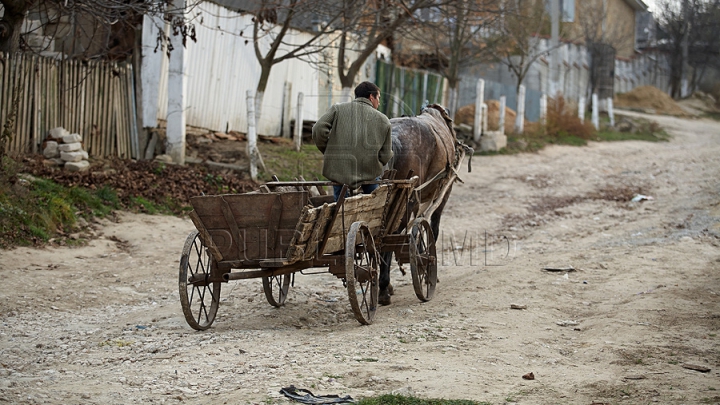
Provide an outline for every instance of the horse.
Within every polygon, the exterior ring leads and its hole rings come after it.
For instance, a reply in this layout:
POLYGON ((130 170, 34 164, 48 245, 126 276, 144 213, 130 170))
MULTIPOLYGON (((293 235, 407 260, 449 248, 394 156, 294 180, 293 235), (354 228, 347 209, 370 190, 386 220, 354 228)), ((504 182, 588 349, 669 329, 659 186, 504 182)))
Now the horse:
MULTIPOLYGON (((431 104, 424 108, 419 116, 391 118, 393 156, 388 165, 388 169, 396 171, 395 178, 404 179, 411 175, 419 177, 419 185, 423 185, 446 170, 451 170, 456 158, 457 137, 452 124, 452 120, 445 108, 437 104, 431 104)), ((380 265, 379 286, 379 304, 390 305, 392 289, 390 285, 390 265, 392 258, 392 252, 383 252, 380 265)), ((441 185, 441 181, 431 181, 418 193, 419 201, 408 207, 408 211, 417 216, 421 206, 431 201, 441 185)), ((438 240, 440 221, 443 209, 449 197, 452 187, 451 185, 434 211, 429 219, 434 240, 438 240)), ((397 233, 409 225, 403 220, 398 230, 389 230, 397 233)))

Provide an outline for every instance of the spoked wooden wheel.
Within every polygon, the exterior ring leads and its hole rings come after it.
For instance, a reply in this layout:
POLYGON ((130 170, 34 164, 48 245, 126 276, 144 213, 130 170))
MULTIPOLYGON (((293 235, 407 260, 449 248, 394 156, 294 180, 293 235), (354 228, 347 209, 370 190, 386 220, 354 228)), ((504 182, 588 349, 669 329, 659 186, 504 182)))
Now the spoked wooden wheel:
POLYGON ((429 222, 424 218, 419 218, 412 223, 409 246, 410 254, 410 265, 414 289, 417 297, 422 301, 428 301, 433 297, 437 281, 437 265, 435 241, 429 222))
POLYGON ((345 280, 347 285, 349 300, 355 317, 361 324, 368 325, 372 323, 378 306, 379 286, 379 265, 378 256, 370 230, 365 222, 356 222, 351 225, 345 246, 346 274, 345 280))
POLYGON ((267 301, 273 306, 278 307, 283 306, 287 296, 290 284, 291 274, 285 274, 283 275, 279 275, 262 278, 263 288, 267 301))
POLYGON ((209 328, 215 319, 219 304, 221 285, 218 281, 210 282, 213 261, 199 237, 198 231, 193 231, 188 236, 184 245, 179 268, 179 287, 180 299, 184 315, 187 322, 191 327, 197 330, 204 330, 209 328))

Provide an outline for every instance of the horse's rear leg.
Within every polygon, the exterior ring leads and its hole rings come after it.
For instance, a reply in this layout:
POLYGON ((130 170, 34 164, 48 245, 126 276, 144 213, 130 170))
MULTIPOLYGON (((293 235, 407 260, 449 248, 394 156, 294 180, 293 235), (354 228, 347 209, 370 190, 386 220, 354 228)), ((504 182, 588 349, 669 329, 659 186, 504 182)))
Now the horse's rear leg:
POLYGON ((380 305, 391 305, 392 286, 390 284, 390 269, 392 257, 392 252, 382 252, 381 255, 380 271, 379 280, 379 296, 378 301, 380 305))

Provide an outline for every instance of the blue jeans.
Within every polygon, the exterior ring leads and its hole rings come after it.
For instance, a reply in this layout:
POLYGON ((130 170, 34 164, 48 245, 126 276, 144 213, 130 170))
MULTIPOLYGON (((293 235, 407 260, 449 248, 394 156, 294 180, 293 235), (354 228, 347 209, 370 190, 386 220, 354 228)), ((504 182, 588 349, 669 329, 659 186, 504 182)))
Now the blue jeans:
MULTIPOLYGON (((379 187, 379 184, 367 184, 361 186, 363 194, 369 194, 379 187)), ((334 185, 333 187, 334 197, 335 201, 339 201, 338 200, 342 191, 342 185, 334 185)), ((345 197, 345 198, 349 198, 349 188, 345 197)), ((379 176, 376 180, 380 180, 379 176)))

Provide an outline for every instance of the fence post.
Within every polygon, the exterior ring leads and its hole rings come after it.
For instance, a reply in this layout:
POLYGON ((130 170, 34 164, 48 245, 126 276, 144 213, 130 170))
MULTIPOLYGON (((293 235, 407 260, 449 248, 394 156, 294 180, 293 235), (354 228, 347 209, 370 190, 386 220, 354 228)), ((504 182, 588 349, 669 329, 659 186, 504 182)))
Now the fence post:
POLYGON ((521 135, 524 131, 524 126, 525 104, 525 98, 526 90, 525 86, 521 85, 518 92, 517 99, 517 112, 515 124, 515 131, 521 135))
POLYGON ((599 130, 599 108, 598 97, 597 93, 593 93, 592 96, 592 123, 596 130, 599 130))
POLYGON ((613 99, 614 98, 610 97, 607 100, 607 105, 608 113, 610 121, 610 126, 613 127, 615 126, 614 114, 613 107, 613 99))
POLYGON ((294 143, 296 151, 300 151, 302 143, 303 123, 303 114, 304 94, 301 92, 298 93, 297 110, 297 117, 295 123, 295 136, 294 143))
MULTIPOLYGON (((173 46, 173 51, 169 54, 168 75, 168 80, 167 133, 167 138, 166 153, 171 157, 173 162, 181 165, 185 163, 185 148, 186 134, 185 125, 186 121, 185 112, 185 83, 184 70, 185 48, 182 43, 182 37, 179 35, 170 35, 170 40, 173 46)), ((185 0, 173 0, 173 8, 178 11, 171 14, 171 20, 184 19, 185 0)))
POLYGON ((290 127, 291 115, 292 102, 291 98, 292 92, 292 83, 288 81, 285 83, 283 99, 284 102, 283 107, 282 135, 282 137, 287 138, 291 138, 292 136, 290 127))
POLYGON ((257 180, 257 165, 258 161, 257 156, 257 138, 255 116, 255 100, 251 90, 247 90, 247 109, 248 131, 247 138, 248 136, 247 153, 250 159, 250 175, 252 180, 257 180))
POLYGON ((500 97, 499 118, 499 126, 498 130, 501 134, 505 135, 505 120, 506 96, 502 96, 500 97))
POLYGON ((540 102, 540 118, 541 124, 544 128, 547 124, 547 95, 548 94, 544 93, 541 95, 540 102))
POLYGON ((476 86, 476 91, 475 112, 473 132, 473 140, 478 143, 483 132, 484 119, 482 111, 484 104, 484 93, 485 81, 482 79, 478 79, 476 86))
POLYGON ((586 107, 585 104, 585 97, 581 96, 580 96, 578 100, 578 117, 584 124, 585 112, 586 107))

